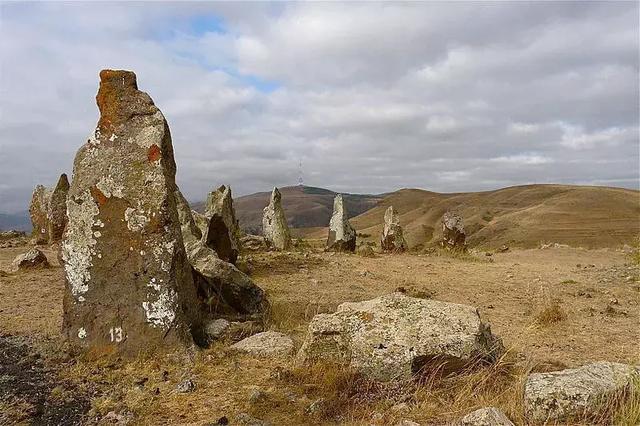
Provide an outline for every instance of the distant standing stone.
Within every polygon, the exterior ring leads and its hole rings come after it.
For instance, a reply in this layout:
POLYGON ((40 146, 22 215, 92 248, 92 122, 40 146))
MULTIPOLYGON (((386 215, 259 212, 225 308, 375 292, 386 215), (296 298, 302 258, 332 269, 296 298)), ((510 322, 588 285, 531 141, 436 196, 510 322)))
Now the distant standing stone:
POLYGON ((45 244, 60 241, 67 222, 66 205, 66 200, 69 189, 69 183, 66 174, 62 174, 59 179, 54 189, 47 188, 42 185, 37 185, 33 192, 32 199, 29 210, 34 236, 37 244, 45 244))
POLYGON ((13 260, 12 265, 14 270, 21 270, 34 268, 41 267, 48 267, 49 263, 46 257, 43 252, 36 248, 32 248, 32 249, 25 253, 19 255, 13 260))
POLYGON ((346 209, 344 203, 342 194, 338 194, 334 199, 333 212, 330 220, 328 237, 326 245, 327 250, 341 252, 354 252, 356 247, 356 232, 349 222, 346 209))
POLYGON ((392 206, 389 206, 386 211, 384 217, 384 226, 381 238, 381 246, 384 252, 402 252, 407 249, 407 245, 403 235, 403 230, 400 224, 399 216, 392 206))
POLYGON ((263 210, 263 231, 264 239, 267 245, 278 250, 287 250, 291 248, 292 244, 291 236, 284 212, 281 203, 281 194, 277 187, 273 188, 269 205, 263 210))
POLYGON ((209 247, 213 248, 220 259, 235 264, 240 250, 240 231, 238 221, 236 218, 230 186, 222 185, 216 190, 209 193, 206 204, 205 216, 207 220, 207 225, 203 232, 203 242, 209 247))
POLYGON ((458 214, 449 211, 444 214, 442 221, 443 235, 442 246, 447 249, 462 250, 466 250, 466 235, 464 229, 462 217, 458 214))

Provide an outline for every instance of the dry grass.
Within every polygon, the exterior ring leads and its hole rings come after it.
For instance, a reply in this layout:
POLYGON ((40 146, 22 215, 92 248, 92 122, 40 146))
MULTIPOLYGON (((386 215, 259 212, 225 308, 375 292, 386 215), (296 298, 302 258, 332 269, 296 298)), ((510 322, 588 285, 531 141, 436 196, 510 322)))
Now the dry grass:
POLYGON ((536 324, 542 327, 546 327, 565 321, 568 317, 567 313, 563 309, 558 303, 551 303, 540 310, 537 314, 535 318, 536 324))

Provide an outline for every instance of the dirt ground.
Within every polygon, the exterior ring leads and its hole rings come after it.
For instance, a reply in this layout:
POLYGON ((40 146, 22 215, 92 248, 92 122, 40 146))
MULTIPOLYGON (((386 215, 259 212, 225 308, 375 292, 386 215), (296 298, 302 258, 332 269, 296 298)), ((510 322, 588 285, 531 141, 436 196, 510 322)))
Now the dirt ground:
MULTIPOLYGON (((299 346, 313 314, 333 311, 340 302, 365 300, 399 289, 415 296, 476 306, 495 334, 501 337, 516 361, 570 367, 601 360, 640 364, 640 269, 626 254, 612 249, 588 250, 569 248, 513 250, 486 256, 483 252, 461 258, 435 254, 376 255, 373 259, 347 254, 333 254, 311 249, 294 253, 250 253, 244 258, 253 270, 252 277, 267 293, 274 309, 267 328, 288 332, 299 346), (539 321, 540 314, 553 305, 566 315, 552 325, 539 321)), ((11 381, 30 381, 6 365, 0 372, 0 424, 24 421, 39 424, 58 424, 101 423, 132 420, 132 424, 225 424, 224 416, 233 424, 241 424, 240 412, 277 424, 325 424, 330 421, 310 416, 308 407, 322 395, 317 387, 292 378, 293 360, 259 360, 227 353, 225 343, 208 349, 126 362, 106 355, 73 359, 67 355, 60 334, 62 315, 63 271, 56 261, 56 248, 44 249, 52 267, 33 271, 0 273, 0 350, 5 364, 34 355, 38 366, 29 368, 44 370, 39 389, 7 384, 11 381), (187 377, 197 385, 192 393, 178 393, 174 388, 187 377), (55 400, 73 410, 54 416, 55 400)), ((350 424, 390 424, 405 419, 427 424, 444 424, 464 414, 460 404, 421 399, 414 393, 408 405, 390 398, 330 420, 350 424)), ((483 396, 479 391, 464 408, 492 403, 503 408, 517 424, 523 422, 517 406, 507 403, 517 395, 483 396)), ((9 271, 12 259, 29 248, 25 246, 0 248, 0 270, 9 271)))

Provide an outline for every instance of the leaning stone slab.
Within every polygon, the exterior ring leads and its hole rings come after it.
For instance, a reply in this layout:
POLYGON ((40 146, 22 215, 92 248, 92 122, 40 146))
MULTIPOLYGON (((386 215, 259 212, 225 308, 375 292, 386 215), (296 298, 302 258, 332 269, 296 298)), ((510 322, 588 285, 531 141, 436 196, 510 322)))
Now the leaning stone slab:
POLYGON ((524 392, 524 403, 526 418, 535 423, 552 423, 575 417, 587 416, 596 413, 606 399, 613 396, 631 385, 633 381, 640 380, 640 368, 624 364, 611 362, 597 362, 574 369, 567 369, 555 372, 531 374, 526 380, 524 392))
POLYGON ((165 118, 147 94, 138 90, 135 73, 128 71, 103 70, 100 74, 100 86, 96 99, 101 114, 96 129, 75 156, 73 181, 67 198, 68 223, 61 247, 66 279, 63 329, 72 347, 81 350, 111 346, 119 353, 133 356, 139 352, 193 344, 191 330, 201 329, 203 307, 198 297, 182 239, 174 195, 176 169, 170 132, 165 118))
POLYGON ((515 426, 504 413, 495 407, 485 407, 472 412, 463 417, 458 424, 460 426, 515 426))
POLYGON ((43 252, 36 248, 32 248, 32 249, 25 253, 19 255, 13 260, 12 264, 13 270, 23 270, 37 268, 48 267, 49 263, 46 257, 43 252))
POLYGON ((294 350, 294 345, 292 339, 287 335, 282 333, 270 331, 255 334, 236 343, 229 348, 233 351, 241 352, 260 357, 286 357, 292 354, 294 350))
POLYGON ((434 365, 443 366, 444 371, 454 372, 477 361, 494 362, 504 351, 501 340, 491 333, 489 325, 482 321, 476 308, 464 305, 413 298, 400 293, 392 293, 369 301, 344 303, 338 306, 337 313, 316 315, 309 325, 307 336, 298 354, 298 362, 305 363, 323 360, 345 364, 374 379, 384 381, 408 378, 425 367, 434 365))
POLYGON ((235 264, 240 250, 240 231, 237 219, 236 219, 230 187, 223 185, 216 190, 209 193, 206 204, 206 208, 204 216, 208 224, 204 227, 203 236, 204 244, 214 249, 220 259, 235 264))

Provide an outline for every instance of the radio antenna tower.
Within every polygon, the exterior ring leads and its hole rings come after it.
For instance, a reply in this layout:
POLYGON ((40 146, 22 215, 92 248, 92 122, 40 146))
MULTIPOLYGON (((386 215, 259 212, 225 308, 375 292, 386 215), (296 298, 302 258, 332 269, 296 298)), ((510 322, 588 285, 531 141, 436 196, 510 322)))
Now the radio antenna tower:
POLYGON ((304 186, 303 177, 302 166, 302 162, 300 159, 299 164, 299 173, 298 184, 300 187, 304 186))

